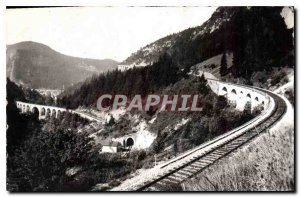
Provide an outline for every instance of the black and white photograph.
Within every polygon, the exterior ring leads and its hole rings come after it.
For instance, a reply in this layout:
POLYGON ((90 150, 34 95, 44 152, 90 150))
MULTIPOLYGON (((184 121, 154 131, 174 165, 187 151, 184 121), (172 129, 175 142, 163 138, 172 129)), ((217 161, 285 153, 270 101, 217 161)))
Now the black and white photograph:
POLYGON ((134 6, 122 6, 6 6, 4 26, 5 41, 1 43, 5 49, 6 65, 6 108, 6 158, 1 158, 6 164, 6 190, 9 194, 25 192, 209 192, 296 192, 295 115, 296 50, 295 36, 297 7, 290 5, 280 6, 134 6))

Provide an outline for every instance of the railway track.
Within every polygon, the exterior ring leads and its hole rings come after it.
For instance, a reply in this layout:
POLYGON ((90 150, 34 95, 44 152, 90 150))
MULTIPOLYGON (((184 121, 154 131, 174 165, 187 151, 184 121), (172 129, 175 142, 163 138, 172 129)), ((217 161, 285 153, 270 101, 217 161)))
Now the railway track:
MULTIPOLYGON (((272 111, 269 116, 265 118, 254 127, 250 128, 241 134, 232 139, 227 140, 214 148, 213 149, 193 157, 191 161, 184 163, 180 166, 170 170, 166 173, 141 185, 136 188, 137 191, 156 191, 163 190, 171 186, 178 185, 182 183, 188 179, 200 173, 205 169, 212 165, 221 159, 227 156, 258 136, 261 133, 268 129, 283 116, 286 111, 286 105, 284 100, 275 94, 265 91, 263 91, 274 99, 274 107, 272 111)), ((167 164, 162 167, 163 168, 170 164, 167 164)), ((257 89, 261 92, 263 90, 257 89)))

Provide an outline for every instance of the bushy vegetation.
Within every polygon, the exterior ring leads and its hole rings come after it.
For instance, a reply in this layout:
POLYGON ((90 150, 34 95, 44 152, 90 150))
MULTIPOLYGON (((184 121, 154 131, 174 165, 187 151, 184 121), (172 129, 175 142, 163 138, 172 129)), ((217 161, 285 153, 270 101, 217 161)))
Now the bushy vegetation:
MULTIPOLYGON (((20 101, 32 103, 42 104, 46 104, 46 100, 48 100, 36 91, 36 90, 20 86, 17 85, 8 78, 7 77, 6 82, 7 89, 11 89, 9 90, 11 91, 7 92, 7 100, 20 101)), ((50 103, 53 104, 53 103, 54 102, 50 103)))
MULTIPOLYGON (((94 144, 84 126, 88 123, 75 115, 67 113, 58 119, 51 117, 46 121, 39 121, 34 114, 20 114, 13 101, 21 95, 11 93, 8 87, 7 108, 7 129, 6 133, 7 137, 7 190, 20 192, 21 191, 89 191, 96 183, 106 183, 128 174, 138 168, 137 161, 143 160, 143 156, 124 158, 117 154, 99 154, 100 147, 94 144)), ((22 92, 13 90, 15 92, 22 92)))
POLYGON ((275 89, 282 85, 283 85, 289 82, 288 75, 286 70, 290 70, 289 69, 275 68, 267 71, 266 70, 253 73, 251 77, 251 83, 255 86, 261 87, 267 89, 275 89))
POLYGON ((290 89, 286 91, 285 94, 286 97, 294 107, 295 105, 295 100, 294 89, 290 89))

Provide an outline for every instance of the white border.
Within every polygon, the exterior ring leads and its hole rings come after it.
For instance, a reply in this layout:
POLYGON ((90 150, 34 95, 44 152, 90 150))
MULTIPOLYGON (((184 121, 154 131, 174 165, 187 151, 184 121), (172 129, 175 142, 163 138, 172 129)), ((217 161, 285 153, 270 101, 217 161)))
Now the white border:
MULTIPOLYGON (((73 0, 62 0, 58 1, 48 0, 5 0, 0 2, 0 61, 1 65, 0 78, 1 76, 0 89, 1 99, 0 106, 2 110, 0 116, 0 123, 1 135, 0 139, 1 149, 1 168, 0 191, 1 196, 6 196, 11 195, 6 190, 6 119, 6 79, 6 62, 5 25, 5 7, 8 6, 154 6, 152 5, 159 6, 245 6, 249 5, 254 6, 295 6, 296 12, 299 11, 299 0, 245 0, 241 1, 233 0, 224 1, 224 0, 199 1, 195 0, 167 0, 163 1, 153 0, 143 0, 145 1, 137 0, 83 0, 79 1, 73 0)), ((98 195, 132 195, 132 193, 123 194, 125 193, 106 194, 102 193, 98 195)), ((182 195, 182 193, 161 193, 155 195, 182 195)), ((197 195, 212 195, 207 193, 193 193, 197 195)), ((251 193, 260 196, 267 195, 263 193, 251 193)), ((299 182, 297 178, 297 188, 299 191, 299 182)), ((296 20, 295 26, 298 27, 298 20, 296 20)), ((56 196, 67 195, 65 194, 55 194, 56 196)), ((299 87, 297 83, 297 92, 299 92, 299 87)), ((299 77, 299 69, 297 69, 297 74, 299 77)), ((84 196, 88 194, 75 194, 84 196)), ((299 54, 299 50, 297 50, 297 57, 299 54)), ((296 142, 300 142, 298 138, 296 142)), ((300 153, 298 149, 296 153, 300 153)), ((233 195, 230 192, 229 195, 233 195)), ((41 195, 40 193, 35 195, 41 195)), ((68 195, 74 195, 72 194, 66 194, 68 195)), ((295 35, 297 36, 297 31, 295 35)), ((296 122, 298 122, 297 118, 296 122)), ((298 38, 297 43, 298 45, 298 38)))

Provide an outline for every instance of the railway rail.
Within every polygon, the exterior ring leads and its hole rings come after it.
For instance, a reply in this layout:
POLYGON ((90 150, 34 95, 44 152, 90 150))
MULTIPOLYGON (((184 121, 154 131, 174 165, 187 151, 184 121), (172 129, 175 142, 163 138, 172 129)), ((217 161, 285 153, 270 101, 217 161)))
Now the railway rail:
MULTIPOLYGON (((275 123, 285 114, 287 107, 285 101, 280 97, 275 94, 261 89, 256 89, 264 92, 274 99, 274 107, 271 113, 252 128, 248 128, 246 131, 235 137, 226 141, 207 151, 194 157, 189 161, 168 171, 164 174, 149 181, 145 182, 141 185, 137 186, 135 190, 140 191, 156 191, 163 190, 173 185, 178 185, 182 183, 188 179, 200 173, 205 169, 214 164, 218 161, 227 156, 255 138, 261 133, 265 131, 271 127, 275 123)), ((161 167, 162 168, 166 167, 174 162, 175 162, 187 156, 185 155, 178 159, 167 164, 161 167)), ((222 140, 222 138, 218 138, 215 142, 222 140)), ((194 150, 189 154, 191 154, 198 150, 194 150)))

